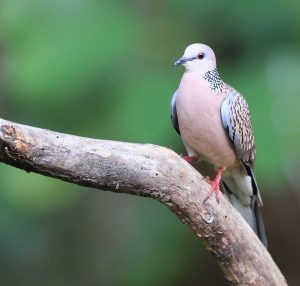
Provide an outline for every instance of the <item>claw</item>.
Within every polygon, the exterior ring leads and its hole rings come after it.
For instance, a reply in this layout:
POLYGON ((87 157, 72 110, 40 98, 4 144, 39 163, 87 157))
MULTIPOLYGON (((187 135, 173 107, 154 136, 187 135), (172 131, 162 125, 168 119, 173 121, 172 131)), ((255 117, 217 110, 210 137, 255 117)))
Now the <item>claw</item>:
POLYGON ((213 193, 215 193, 217 202, 219 203, 219 201, 220 185, 222 174, 224 169, 223 168, 219 168, 216 176, 214 180, 213 181, 209 178, 206 178, 207 182, 207 183, 211 185, 211 187, 208 194, 203 202, 204 203, 210 198, 213 193))
POLYGON ((204 178, 204 179, 208 184, 212 186, 213 185, 213 181, 207 176, 205 177, 204 178))
POLYGON ((192 156, 182 156, 182 160, 183 159, 189 163, 191 164, 196 162, 197 160, 197 158, 192 156))

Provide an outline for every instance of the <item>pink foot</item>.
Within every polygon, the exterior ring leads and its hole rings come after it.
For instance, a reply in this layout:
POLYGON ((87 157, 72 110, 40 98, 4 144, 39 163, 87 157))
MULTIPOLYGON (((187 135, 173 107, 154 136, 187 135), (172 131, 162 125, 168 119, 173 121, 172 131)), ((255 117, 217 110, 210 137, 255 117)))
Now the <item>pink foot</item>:
POLYGON ((211 185, 210 191, 209 192, 204 201, 204 203, 210 198, 213 193, 215 193, 217 202, 219 203, 219 201, 220 185, 222 174, 224 169, 223 168, 219 168, 216 176, 214 180, 213 181, 209 178, 206 178, 207 183, 211 185))
POLYGON ((212 186, 213 185, 213 181, 207 176, 205 177, 204 178, 204 179, 208 184, 212 186))
POLYGON ((183 159, 189 163, 191 164, 196 162, 197 160, 197 158, 196 157, 188 156, 183 156, 182 159, 183 159))

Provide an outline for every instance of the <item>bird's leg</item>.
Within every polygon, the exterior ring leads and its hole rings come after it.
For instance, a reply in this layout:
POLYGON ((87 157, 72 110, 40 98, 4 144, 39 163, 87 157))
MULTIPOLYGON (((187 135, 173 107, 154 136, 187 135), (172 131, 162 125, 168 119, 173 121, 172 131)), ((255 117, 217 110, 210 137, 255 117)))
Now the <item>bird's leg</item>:
POLYGON ((192 164, 193 163, 197 163, 195 162, 199 159, 198 158, 191 156, 182 156, 182 160, 183 159, 189 163, 192 164))
POLYGON ((208 200, 213 193, 215 193, 217 202, 219 203, 219 199, 220 185, 222 174, 224 170, 224 168, 219 168, 216 176, 214 180, 207 179, 207 181, 211 186, 210 190, 204 201, 204 203, 208 200))

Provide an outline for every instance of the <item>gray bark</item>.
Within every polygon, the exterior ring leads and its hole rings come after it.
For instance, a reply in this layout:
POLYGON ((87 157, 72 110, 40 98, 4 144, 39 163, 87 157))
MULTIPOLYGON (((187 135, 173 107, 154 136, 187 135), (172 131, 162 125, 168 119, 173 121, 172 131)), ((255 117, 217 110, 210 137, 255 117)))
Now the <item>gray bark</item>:
POLYGON ((0 159, 3 163, 23 169, 29 172, 34 172, 49 176, 80 185, 118 193, 124 193, 153 198, 166 205, 184 223, 188 225, 204 244, 207 250, 212 254, 223 271, 226 279, 235 285, 287 285, 285 279, 267 251, 247 224, 223 195, 218 204, 214 198, 209 199, 205 204, 203 202, 209 189, 208 185, 200 174, 191 166, 170 149, 149 144, 138 144, 85 138, 22 125, 0 119, 0 159))

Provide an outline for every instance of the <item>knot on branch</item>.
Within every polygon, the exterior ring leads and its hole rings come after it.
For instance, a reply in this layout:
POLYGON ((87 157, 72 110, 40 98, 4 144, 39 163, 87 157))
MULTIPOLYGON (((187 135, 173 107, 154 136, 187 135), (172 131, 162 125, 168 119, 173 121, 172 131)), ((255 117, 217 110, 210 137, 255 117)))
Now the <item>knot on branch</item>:
POLYGON ((29 159, 32 152, 31 152, 33 144, 33 142, 28 142, 28 138, 32 139, 33 138, 27 136, 27 140, 26 142, 25 137, 17 127, 13 125, 1 125, 1 130, 3 134, 4 139, 1 145, 4 150, 4 154, 6 154, 8 158, 15 160, 24 159, 29 159))

